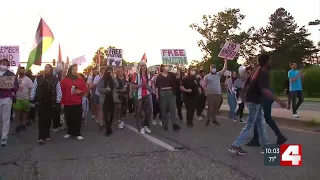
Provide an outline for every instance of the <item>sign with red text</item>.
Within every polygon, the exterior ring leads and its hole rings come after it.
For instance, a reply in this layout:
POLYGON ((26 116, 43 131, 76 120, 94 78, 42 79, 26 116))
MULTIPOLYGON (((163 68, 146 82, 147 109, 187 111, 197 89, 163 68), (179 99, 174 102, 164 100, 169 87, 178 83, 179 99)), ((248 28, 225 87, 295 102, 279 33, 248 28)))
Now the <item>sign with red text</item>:
POLYGON ((233 60, 239 51, 240 49, 240 44, 234 43, 230 41, 226 41, 226 42, 219 53, 218 56, 219 57, 224 59, 233 60))
POLYGON ((176 65, 177 64, 186 65, 188 64, 187 57, 185 49, 161 49, 162 64, 176 65))
POLYGON ((117 67, 122 66, 123 54, 123 50, 121 49, 110 48, 108 51, 107 61, 107 65, 109 66, 113 66, 117 67))
POLYGON ((10 63, 10 66, 18 66, 20 61, 20 59, 19 46, 0 46, 0 60, 4 59, 8 59, 10 63))
POLYGON ((280 162, 280 166, 301 166, 302 164, 302 145, 300 144, 284 144, 280 145, 280 157, 281 155, 280 162))
POLYGON ((12 89, 14 87, 14 83, 16 78, 16 76, 1 76, 0 79, 0 89, 12 89))

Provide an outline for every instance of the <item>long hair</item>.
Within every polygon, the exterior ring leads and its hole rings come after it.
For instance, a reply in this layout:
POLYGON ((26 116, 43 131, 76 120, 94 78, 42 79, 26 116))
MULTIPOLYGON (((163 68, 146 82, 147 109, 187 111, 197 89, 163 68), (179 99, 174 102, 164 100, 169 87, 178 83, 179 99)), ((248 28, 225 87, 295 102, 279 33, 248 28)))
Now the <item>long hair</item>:
POLYGON ((75 79, 79 78, 78 77, 77 75, 73 75, 72 72, 72 70, 73 68, 79 66, 76 64, 72 64, 74 65, 71 65, 68 69, 67 73, 66 78, 75 79))
POLYGON ((114 86, 113 78, 110 72, 108 72, 108 68, 107 68, 104 73, 103 78, 104 83, 105 87, 109 86, 109 88, 113 90, 114 86))
MULTIPOLYGON (((146 72, 144 72, 148 83, 149 80, 148 75, 148 70, 146 66, 145 71, 146 72)), ((139 70, 141 81, 142 79, 142 75, 143 73, 141 68, 139 68, 139 70)))

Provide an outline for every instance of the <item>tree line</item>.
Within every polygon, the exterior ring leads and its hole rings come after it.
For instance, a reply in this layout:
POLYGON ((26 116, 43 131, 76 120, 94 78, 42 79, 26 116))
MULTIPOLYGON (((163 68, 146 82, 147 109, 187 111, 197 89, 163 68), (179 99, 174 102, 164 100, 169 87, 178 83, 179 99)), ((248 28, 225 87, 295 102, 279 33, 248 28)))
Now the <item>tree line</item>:
MULTIPOLYGON (((245 30, 240 29, 241 22, 245 19, 245 15, 240 12, 240 9, 230 8, 213 15, 203 15, 201 24, 194 23, 189 26, 203 36, 203 38, 197 42, 203 54, 203 58, 201 61, 197 60, 192 60, 191 65, 199 69, 200 68, 209 69, 210 64, 216 64, 218 69, 223 67, 223 60, 217 56, 226 40, 228 39, 241 45, 240 51, 235 60, 228 62, 229 70, 236 70, 240 65, 236 62, 239 60, 243 60, 245 65, 256 63, 257 55, 263 52, 265 53, 269 53, 272 59, 271 63, 272 69, 279 70, 288 70, 290 61, 306 67, 313 64, 319 64, 319 47, 317 48, 312 40, 308 39, 309 34, 305 26, 298 26, 292 15, 285 9, 281 7, 277 9, 274 13, 270 15, 268 24, 264 27, 257 28, 255 27, 250 27, 249 29, 245 30)), ((309 21, 309 26, 315 26, 320 24, 320 20, 309 21)))

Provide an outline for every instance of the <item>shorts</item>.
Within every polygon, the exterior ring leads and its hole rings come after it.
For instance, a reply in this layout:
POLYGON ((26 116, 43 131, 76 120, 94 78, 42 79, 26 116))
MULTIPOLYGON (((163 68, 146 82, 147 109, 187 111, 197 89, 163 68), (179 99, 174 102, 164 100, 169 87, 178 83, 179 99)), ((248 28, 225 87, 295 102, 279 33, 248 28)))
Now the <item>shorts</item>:
POLYGON ((23 99, 17 99, 15 103, 13 105, 14 110, 17 110, 25 112, 29 112, 29 111, 31 107, 30 102, 29 104, 29 100, 23 99))
POLYGON ((100 102, 99 97, 100 99, 99 95, 93 94, 91 96, 91 100, 92 104, 100 104, 100 102))

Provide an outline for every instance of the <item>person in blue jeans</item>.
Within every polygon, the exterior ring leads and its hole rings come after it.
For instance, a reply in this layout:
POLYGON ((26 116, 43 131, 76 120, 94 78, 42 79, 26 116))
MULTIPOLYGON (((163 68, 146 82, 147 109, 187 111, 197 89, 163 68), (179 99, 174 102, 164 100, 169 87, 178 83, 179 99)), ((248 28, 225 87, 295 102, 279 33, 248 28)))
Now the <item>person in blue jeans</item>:
MULTIPOLYGON (((258 59, 259 66, 253 74, 246 81, 243 90, 241 94, 242 98, 246 101, 249 112, 248 113, 248 118, 247 122, 245 126, 242 130, 239 135, 229 148, 229 152, 239 155, 246 155, 247 153, 241 147, 244 143, 251 132, 251 128, 257 123, 257 127, 259 136, 259 141, 262 146, 266 145, 268 140, 267 141, 267 136, 265 126, 265 120, 263 114, 263 109, 262 104, 264 96, 268 97, 276 101, 283 108, 287 107, 287 104, 283 101, 282 101, 277 97, 273 95, 269 88, 269 82, 270 56, 267 54, 261 54, 258 59)), ((264 152, 262 149, 262 153, 264 152)))
POLYGON ((236 116, 236 112, 237 102, 236 93, 235 82, 237 78, 237 72, 232 72, 232 76, 226 80, 227 92, 227 96, 229 108, 229 117, 231 120, 235 120, 236 116))
MULTIPOLYGON (((276 144, 282 144, 286 142, 287 140, 287 139, 281 132, 277 124, 273 119, 271 114, 272 110, 272 105, 274 101, 272 99, 268 98, 264 98, 262 106, 263 106, 264 117, 266 122, 269 126, 274 132, 277 137, 277 141, 276 144)), ((247 145, 248 146, 260 146, 259 139, 258 129, 256 123, 254 126, 254 135, 252 139, 247 145)), ((271 91, 273 92, 272 89, 271 91)))
POLYGON ((289 71, 288 72, 288 77, 290 84, 290 91, 292 106, 293 117, 295 118, 299 118, 299 116, 297 113, 297 111, 300 106, 303 102, 302 83, 301 84, 302 73, 298 70, 297 69, 297 64, 295 63, 290 63, 291 70, 289 71), (298 102, 296 102, 296 101, 298 97, 298 102))

